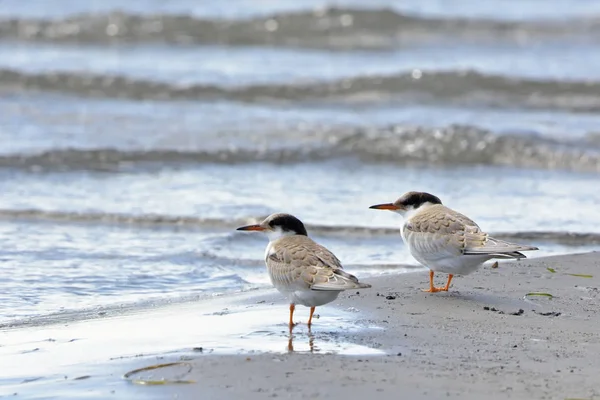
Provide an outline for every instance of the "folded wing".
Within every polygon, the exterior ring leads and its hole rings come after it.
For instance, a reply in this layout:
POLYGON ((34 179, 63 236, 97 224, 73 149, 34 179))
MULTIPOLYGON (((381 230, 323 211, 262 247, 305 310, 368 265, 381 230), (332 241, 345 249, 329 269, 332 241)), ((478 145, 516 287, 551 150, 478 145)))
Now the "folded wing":
POLYGON ((463 254, 468 255, 492 255, 504 258, 527 258, 521 251, 527 251, 538 250, 538 247, 520 245, 490 237, 486 234, 483 234, 484 236, 480 238, 479 237, 474 240, 470 240, 469 235, 467 237, 467 242, 463 254))
POLYGON ((345 290, 371 287, 367 284, 360 283, 356 277, 344 271, 340 261, 333 253, 305 236, 294 236, 281 238, 275 245, 276 251, 269 255, 267 259, 271 276, 275 285, 280 284, 301 289, 309 288, 313 290, 328 291, 341 291, 345 290))
POLYGON ((485 255, 491 258, 527 258, 520 251, 537 250, 537 247, 520 245, 493 238, 481 230, 475 222, 463 215, 442 205, 435 205, 413 218, 404 228, 406 236, 413 236, 412 245, 418 248, 421 253, 435 254, 439 257, 465 255, 485 255))

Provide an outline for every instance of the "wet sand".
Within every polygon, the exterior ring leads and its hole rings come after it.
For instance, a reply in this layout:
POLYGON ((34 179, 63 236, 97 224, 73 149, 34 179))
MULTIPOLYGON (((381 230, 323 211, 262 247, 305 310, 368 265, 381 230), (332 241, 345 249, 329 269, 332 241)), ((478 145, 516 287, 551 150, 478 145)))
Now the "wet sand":
MULTIPOLYGON (((374 288, 346 294, 332 305, 316 309, 320 315, 309 334, 306 324, 297 325, 291 338, 286 330, 287 306, 277 293, 260 291, 132 313, 105 316, 92 321, 0 330, 0 368, 3 372, 0 394, 17 394, 16 398, 132 398, 183 399, 212 398, 357 398, 361 396, 392 398, 402 394, 402 398, 521 399, 590 399, 600 396, 600 335, 599 322, 600 252, 501 263, 495 270, 489 265, 469 276, 456 278, 449 293, 428 294, 418 290, 428 285, 425 271, 370 279, 374 288), (188 364, 136 374, 136 378, 193 380, 192 384, 134 385, 121 378, 129 370, 155 364, 183 360, 188 364), (554 297, 524 296, 530 292, 551 293, 554 297), (590 277, 573 276, 569 273, 594 275, 590 277)), ((299 306, 296 319, 305 322, 309 311, 299 306)))

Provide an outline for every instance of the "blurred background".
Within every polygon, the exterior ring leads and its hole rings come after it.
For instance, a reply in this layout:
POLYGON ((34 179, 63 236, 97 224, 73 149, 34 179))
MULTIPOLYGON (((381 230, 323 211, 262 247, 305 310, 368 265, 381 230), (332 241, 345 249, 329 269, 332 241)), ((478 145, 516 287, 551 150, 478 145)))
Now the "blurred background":
POLYGON ((262 261, 266 238, 234 231, 235 227, 274 212, 291 212, 308 224, 309 233, 339 256, 350 271, 361 276, 405 271, 400 264, 415 263, 399 238, 400 216, 367 209, 372 204, 392 201, 408 190, 434 192, 449 206, 472 216, 486 231, 542 248, 535 256, 597 249, 600 242, 600 123, 600 2, 579 0, 425 0, 413 1, 303 0, 129 0, 0 0, 0 304, 0 323, 54 313, 157 302, 269 286, 262 261))

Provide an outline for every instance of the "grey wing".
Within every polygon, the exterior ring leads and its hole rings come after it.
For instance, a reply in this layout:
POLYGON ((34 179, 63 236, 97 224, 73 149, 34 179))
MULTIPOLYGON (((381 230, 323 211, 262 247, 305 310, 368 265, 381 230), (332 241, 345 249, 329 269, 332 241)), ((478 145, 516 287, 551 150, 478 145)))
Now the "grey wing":
POLYGON ((297 239, 293 242, 289 241, 283 246, 278 247, 278 251, 268 256, 268 261, 272 279, 278 283, 291 287, 319 290, 327 290, 340 291, 371 286, 360 283, 357 278, 343 270, 341 263, 333 253, 304 236, 305 239, 297 239))
POLYGON ((412 249, 420 254, 426 254, 432 258, 442 258, 462 255, 465 247, 465 236, 467 232, 475 235, 481 232, 477 224, 465 216, 445 207, 441 206, 433 206, 412 218, 406 222, 403 228, 403 235, 412 249))
POLYGON ((461 244, 450 236, 452 235, 423 232, 416 232, 409 227, 405 228, 404 236, 409 245, 411 252, 423 255, 429 255, 425 258, 442 258, 461 255, 462 251, 461 244))
POLYGON ((490 237, 486 234, 484 238, 478 237, 468 239, 464 252, 465 255, 493 255, 501 257, 516 258, 527 258, 519 252, 526 251, 538 250, 538 247, 529 246, 525 246, 490 237))
POLYGON ((534 246, 523 246, 493 238, 481 230, 476 223, 464 215, 440 205, 432 207, 430 212, 425 212, 411 222, 409 231, 428 239, 417 241, 420 251, 451 255, 484 255, 513 258, 525 258, 519 251, 538 250, 534 246))

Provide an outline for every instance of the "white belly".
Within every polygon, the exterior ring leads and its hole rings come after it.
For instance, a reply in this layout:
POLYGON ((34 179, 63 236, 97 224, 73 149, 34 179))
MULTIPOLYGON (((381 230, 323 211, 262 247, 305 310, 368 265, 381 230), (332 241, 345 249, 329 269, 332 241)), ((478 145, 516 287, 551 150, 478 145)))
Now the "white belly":
POLYGON ((324 305, 333 301, 339 296, 340 292, 338 291, 326 291, 304 290, 298 290, 291 292, 284 293, 287 297, 291 304, 298 304, 303 305, 307 307, 315 307, 324 305))
POLYGON ((422 262, 422 263, 433 271, 446 273, 454 275, 467 275, 477 270, 485 261, 489 260, 489 257, 485 256, 474 256, 470 255, 468 256, 459 256, 440 259, 422 262))

